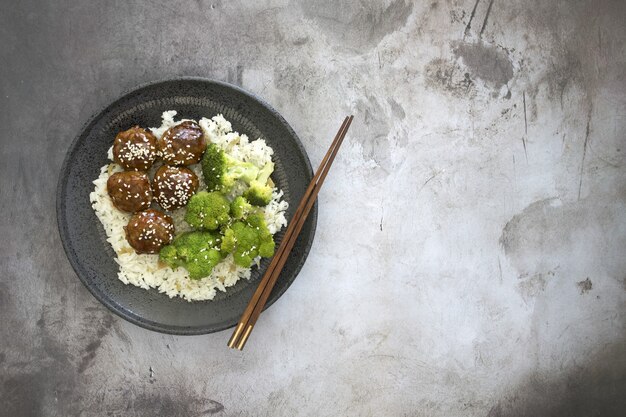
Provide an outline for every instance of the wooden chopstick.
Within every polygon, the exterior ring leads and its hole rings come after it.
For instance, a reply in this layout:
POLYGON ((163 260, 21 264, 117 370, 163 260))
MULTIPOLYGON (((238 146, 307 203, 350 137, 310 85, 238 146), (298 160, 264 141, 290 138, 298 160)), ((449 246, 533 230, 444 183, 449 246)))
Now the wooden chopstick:
POLYGON ((301 216, 323 170, 327 163, 334 148, 345 133, 349 118, 346 118, 335 138, 331 147, 322 161, 313 179, 309 185, 297 209, 282 241, 277 251, 252 298, 242 316, 228 344, 229 348, 239 347, 239 337, 242 336, 246 340, 252 328, 253 327, 247 325, 252 314, 267 285, 275 272, 277 264, 280 260, 280 254, 284 252, 289 243, 291 236, 295 233, 297 235, 299 231, 295 230, 301 216), (241 334, 245 327, 245 334, 241 334))
POLYGON ((329 150, 330 154, 327 162, 324 167, 320 171, 318 179, 312 190, 301 215, 298 219, 291 220, 296 224, 284 250, 277 254, 279 258, 267 284, 264 289, 262 294, 255 307, 248 322, 246 329, 237 345, 237 349, 242 350, 247 340, 252 329, 259 317, 283 268, 296 241, 306 219, 315 202, 324 180, 331 166, 353 118, 352 115, 348 120, 342 133, 339 137, 335 146, 331 146, 329 150))
POLYGON ((279 247, 257 289, 253 295, 228 343, 229 347, 241 350, 246 342, 267 301, 294 244, 313 205, 340 146, 352 121, 353 116, 345 118, 343 123, 308 187, 290 223, 279 247))

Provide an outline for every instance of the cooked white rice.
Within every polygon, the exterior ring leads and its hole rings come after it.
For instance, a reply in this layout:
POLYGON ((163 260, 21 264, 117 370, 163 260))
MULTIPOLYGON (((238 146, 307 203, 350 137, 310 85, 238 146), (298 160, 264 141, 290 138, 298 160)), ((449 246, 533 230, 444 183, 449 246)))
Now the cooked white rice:
MULTIPOLYGON (((121 211, 114 207, 108 194, 106 184, 111 173, 123 170, 115 162, 102 166, 100 176, 94 181, 95 189, 89 196, 93 209, 104 227, 110 244, 116 253, 116 261, 119 266, 118 278, 126 284, 130 284, 146 289, 154 288, 170 297, 179 296, 189 301, 212 300, 217 290, 224 291, 242 278, 250 279, 251 268, 242 268, 236 265, 231 254, 216 266, 209 277, 198 280, 191 280, 187 271, 181 267, 174 270, 158 261, 158 255, 145 254, 137 255, 126 241, 124 228, 132 215, 121 211)), ((253 163, 261 168, 272 159, 273 151, 262 138, 250 142, 247 136, 232 131, 231 123, 220 114, 211 119, 203 118, 198 122, 208 140, 218 145, 234 158, 253 163)), ((264 214, 270 232, 274 234, 288 223, 284 214, 289 204, 281 199, 283 193, 275 187, 271 202, 265 208, 264 214)), ((158 139, 169 128, 185 120, 174 121, 177 111, 172 110, 162 113, 162 126, 150 129, 158 139)), ((176 234, 191 230, 183 220, 186 208, 181 208, 170 213, 174 221, 176 234)), ((200 164, 189 166, 199 176, 199 191, 206 189, 201 172, 200 164)), ((108 159, 112 160, 112 149, 109 149, 108 159)), ((157 169, 156 165, 152 170, 151 175, 157 169)), ((244 191, 240 189, 232 194, 244 191)))

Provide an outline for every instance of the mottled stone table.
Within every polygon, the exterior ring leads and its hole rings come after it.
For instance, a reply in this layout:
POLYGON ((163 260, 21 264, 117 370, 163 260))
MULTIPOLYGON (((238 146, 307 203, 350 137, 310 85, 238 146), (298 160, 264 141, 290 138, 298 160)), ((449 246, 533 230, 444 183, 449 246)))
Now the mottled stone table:
POLYGON ((626 406, 626 3, 618 1, 505 1, 485 0, 413 2, 313 1, 210 2, 201 0, 149 2, 101 1, 3 2, 0 10, 1 186, 0 369, 0 416, 295 416, 375 415, 430 416, 615 415, 626 406), (263 315, 244 353, 226 349, 227 332, 197 337, 176 337, 151 332, 122 321, 99 304, 83 287, 71 269, 59 241, 54 210, 57 176, 66 148, 89 116, 138 83, 184 75, 202 76, 232 82, 262 96, 285 116, 300 136, 315 166, 345 114, 355 113, 355 123, 321 195, 318 231, 309 260, 291 289, 263 315))

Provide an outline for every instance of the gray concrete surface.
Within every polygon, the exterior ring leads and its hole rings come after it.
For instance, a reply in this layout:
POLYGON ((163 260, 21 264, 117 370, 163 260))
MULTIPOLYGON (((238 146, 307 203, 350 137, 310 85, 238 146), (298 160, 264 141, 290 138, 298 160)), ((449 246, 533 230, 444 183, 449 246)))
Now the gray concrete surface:
POLYGON ((426 2, 294 1, 225 2, 218 1, 2 2, 0 9, 0 100, 1 140, 0 416, 337 416, 599 416, 620 414, 626 405, 626 4, 620 1, 435 0, 426 2), (57 235, 54 208, 56 178, 67 146, 88 117, 125 90, 145 81, 190 74, 229 81, 261 95, 282 112, 301 138, 316 165, 345 114, 355 113, 355 123, 321 195, 319 229, 310 258, 292 288, 262 317, 244 353, 226 349, 227 332, 197 337, 175 337, 145 331, 112 315, 83 288, 67 262, 57 235))

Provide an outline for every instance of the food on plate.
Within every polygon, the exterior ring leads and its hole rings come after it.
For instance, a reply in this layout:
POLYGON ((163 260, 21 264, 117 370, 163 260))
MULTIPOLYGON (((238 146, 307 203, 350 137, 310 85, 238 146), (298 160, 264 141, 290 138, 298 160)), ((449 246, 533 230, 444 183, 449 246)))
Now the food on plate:
POLYGON ((248 216, 252 212, 253 208, 251 204, 247 201, 245 197, 241 196, 237 196, 231 203, 230 207, 230 211, 232 218, 237 220, 241 220, 248 216))
POLYGON ((223 253, 233 253, 234 260, 237 265, 243 267, 250 267, 254 260, 257 256, 266 257, 271 257, 274 253, 275 245, 272 234, 269 231, 262 214, 254 214, 249 216, 243 221, 237 221, 225 230, 220 248, 223 253))
MULTIPOLYGON (((225 291, 243 278, 249 280, 253 268, 258 267, 262 258, 274 256, 274 235, 288 224, 284 214, 289 205, 283 198, 283 193, 270 178, 274 173, 273 151, 262 138, 250 141, 247 136, 233 131, 230 122, 220 115, 195 121, 174 119, 176 111, 167 111, 163 113, 161 126, 149 128, 159 144, 165 135, 170 144, 183 137, 203 138, 203 148, 194 152, 196 162, 185 166, 173 157, 168 160, 166 154, 154 161, 152 167, 145 172, 123 171, 124 167, 114 162, 102 166, 99 178, 94 181, 95 188, 90 197, 94 209, 116 254, 116 261, 119 266, 118 278, 124 283, 138 286, 147 290, 153 288, 171 297, 181 297, 188 301, 212 300, 219 291, 225 291), (167 213, 143 206, 134 214, 119 209, 107 189, 107 183, 121 177, 143 176, 141 184, 151 190, 154 199, 167 213)), ((111 148, 110 159, 116 161, 111 148)), ((124 197, 124 188, 117 193, 124 197)))
POLYGON ((187 120, 169 128, 160 138, 157 143, 163 159, 165 163, 173 165, 189 165, 198 163, 202 157, 206 147, 205 137, 202 128, 196 122, 187 120))
POLYGON ((250 180, 249 187, 244 194, 244 195, 250 203, 256 206, 266 206, 270 201, 272 197, 273 185, 270 181, 270 176, 274 169, 274 164, 270 161, 261 169, 256 179, 250 180))
POLYGON ((230 209, 230 201, 222 194, 218 192, 213 192, 201 191, 192 197, 189 202, 185 216, 185 220, 193 229, 216 230, 223 226, 228 224, 231 220, 229 215, 230 209))
POLYGON ((190 198, 197 191, 199 184, 197 175, 192 171, 185 167, 162 165, 156 172, 152 184, 154 198, 164 210, 170 210, 177 209, 186 206, 190 198))
POLYGON ((129 220, 125 229, 127 241, 137 254, 154 254, 159 252, 162 247, 170 243, 174 237, 175 231, 174 223, 171 217, 160 211, 153 209, 150 209, 134 214, 129 220))
POLYGON ((113 150, 113 155, 114 161, 126 170, 134 170, 145 171, 149 169, 157 158, 158 151, 156 137, 149 131, 138 126, 136 126, 122 132, 118 133, 114 141, 113 150))
POLYGON ((190 279, 197 280, 210 275, 213 269, 224 257, 219 249, 221 241, 221 237, 218 233, 201 231, 194 231, 192 232, 186 232, 180 235, 169 245, 163 248, 160 252, 160 260, 168 265, 172 268, 184 267, 189 273, 190 279))
POLYGON ((215 144, 209 144, 202 159, 202 170, 208 191, 220 191, 229 192, 238 180, 243 180, 247 185, 258 176, 259 168, 250 162, 245 162, 234 158, 230 156, 222 149, 215 144))
POLYGON ((145 172, 131 171, 115 172, 107 179, 107 191, 113 204, 117 209, 131 213, 144 210, 150 207, 152 200, 152 193, 149 176, 145 172))
POLYGON ((250 203, 259 206, 264 206, 268 204, 271 199, 274 186, 269 180, 274 168, 274 163, 270 160, 260 168, 251 163, 237 160, 229 156, 226 152, 215 145, 209 144, 202 160, 202 170, 208 189, 229 192, 238 181, 242 181, 249 187, 244 194, 250 203))

